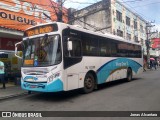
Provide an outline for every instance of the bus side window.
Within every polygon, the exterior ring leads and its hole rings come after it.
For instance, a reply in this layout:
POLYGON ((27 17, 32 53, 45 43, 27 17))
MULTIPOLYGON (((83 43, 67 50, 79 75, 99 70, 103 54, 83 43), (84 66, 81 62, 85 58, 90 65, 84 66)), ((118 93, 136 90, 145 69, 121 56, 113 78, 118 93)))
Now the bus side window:
POLYGON ((68 53, 66 54, 68 58, 69 57, 81 57, 82 53, 81 55, 82 51, 81 53, 81 41, 78 39, 73 38, 69 38, 69 41, 72 41, 72 50, 70 51, 67 50, 68 53))

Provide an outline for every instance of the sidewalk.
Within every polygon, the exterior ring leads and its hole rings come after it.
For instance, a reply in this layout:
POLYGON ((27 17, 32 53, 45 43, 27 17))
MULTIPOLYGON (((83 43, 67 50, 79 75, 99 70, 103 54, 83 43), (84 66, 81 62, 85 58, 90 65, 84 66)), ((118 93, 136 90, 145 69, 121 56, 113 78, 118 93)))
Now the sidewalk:
POLYGON ((17 97, 15 96, 20 96, 28 93, 26 92, 28 91, 22 90, 20 85, 16 85, 6 84, 6 89, 3 89, 1 83, 0 85, 0 100, 4 100, 10 98, 17 97))
MULTIPOLYGON (((146 68, 144 69, 147 70, 142 72, 150 71, 154 71, 155 69, 156 68, 148 69, 150 68, 146 68)), ((160 67, 160 66, 159 65, 156 69, 157 71, 160 67)))

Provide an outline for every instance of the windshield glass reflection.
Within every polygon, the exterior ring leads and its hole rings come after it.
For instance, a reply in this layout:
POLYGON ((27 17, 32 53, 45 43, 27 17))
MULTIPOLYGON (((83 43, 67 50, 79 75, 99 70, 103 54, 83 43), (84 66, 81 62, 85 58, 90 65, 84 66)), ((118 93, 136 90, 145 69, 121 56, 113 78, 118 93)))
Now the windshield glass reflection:
POLYGON ((24 48, 23 55, 24 60, 23 62, 23 66, 35 66, 39 67, 44 66, 49 66, 53 65, 58 64, 60 63, 62 59, 61 50, 60 37, 59 35, 55 35, 51 36, 45 35, 46 36, 42 37, 26 40, 23 43, 24 48))

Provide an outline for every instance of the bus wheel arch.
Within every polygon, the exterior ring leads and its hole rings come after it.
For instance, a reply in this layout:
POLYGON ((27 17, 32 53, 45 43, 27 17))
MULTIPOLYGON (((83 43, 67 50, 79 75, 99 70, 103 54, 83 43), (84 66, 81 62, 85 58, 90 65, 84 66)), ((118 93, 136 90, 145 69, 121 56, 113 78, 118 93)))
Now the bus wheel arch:
POLYGON ((84 87, 82 88, 82 92, 85 93, 89 93, 93 91, 93 90, 97 88, 97 76, 95 72, 93 71, 88 71, 85 76, 84 81, 84 87))
POLYGON ((129 82, 131 81, 133 76, 132 69, 131 67, 128 67, 127 70, 126 80, 129 82))

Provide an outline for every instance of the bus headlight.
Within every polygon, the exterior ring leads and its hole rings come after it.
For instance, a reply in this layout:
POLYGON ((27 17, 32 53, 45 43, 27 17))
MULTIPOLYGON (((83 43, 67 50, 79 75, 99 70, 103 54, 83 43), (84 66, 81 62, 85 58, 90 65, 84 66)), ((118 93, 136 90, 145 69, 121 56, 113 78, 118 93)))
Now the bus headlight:
POLYGON ((59 77, 60 76, 60 72, 58 72, 54 74, 49 77, 47 81, 49 83, 53 81, 54 79, 59 77))

